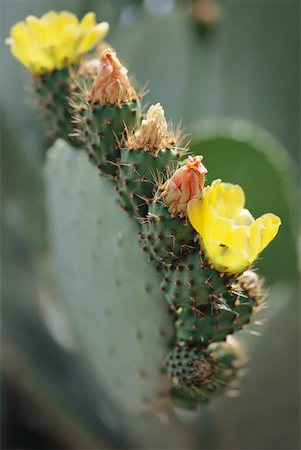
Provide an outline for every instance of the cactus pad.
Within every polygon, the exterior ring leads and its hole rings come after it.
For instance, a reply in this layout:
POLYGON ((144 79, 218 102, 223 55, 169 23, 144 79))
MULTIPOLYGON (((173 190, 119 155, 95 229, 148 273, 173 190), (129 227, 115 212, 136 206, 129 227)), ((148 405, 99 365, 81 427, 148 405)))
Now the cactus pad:
POLYGON ((148 205, 152 199, 156 183, 155 178, 159 172, 162 176, 166 176, 166 171, 176 163, 178 156, 176 149, 164 149, 155 154, 148 151, 140 150, 133 150, 126 148, 121 148, 121 163, 118 184, 118 192, 122 199, 122 203, 124 208, 130 215, 144 217, 147 213, 148 209, 148 205))
POLYGON ((102 174, 107 175, 116 176, 118 172, 118 164, 120 157, 120 152, 118 142, 122 139, 125 127, 130 130, 138 125, 140 121, 140 104, 139 100, 129 103, 123 103, 119 105, 112 104, 104 105, 97 103, 91 103, 84 100, 83 95, 75 108, 76 100, 73 101, 75 129, 82 144, 87 148, 90 159, 95 163, 102 174))
POLYGON ((210 343, 225 340, 228 334, 232 334, 237 331, 250 322, 250 317, 256 310, 256 300, 244 294, 235 296, 229 293, 227 298, 222 300, 219 304, 194 307, 190 309, 184 308, 179 308, 176 323, 176 329, 177 339, 189 342, 194 342, 205 347, 210 343))
POLYGON ((49 152, 46 171, 50 244, 55 265, 58 288, 73 325, 84 355, 102 384, 119 407, 125 411, 136 412, 146 411, 160 406, 168 398, 169 384, 165 376, 161 373, 162 361, 169 350, 174 331, 173 321, 168 311, 168 305, 159 289, 160 277, 147 262, 137 243, 137 224, 118 207, 112 181, 98 175, 97 170, 87 161, 84 152, 76 152, 60 139, 49 152))
POLYGON ((164 277, 161 285, 161 289, 164 293, 166 298, 169 303, 176 307, 189 307, 192 305, 199 306, 197 305, 214 304, 217 300, 224 295, 228 296, 228 290, 231 290, 231 281, 233 277, 228 276, 210 268, 197 251, 187 257, 182 261, 173 265, 164 267, 164 277))
POLYGON ((161 191, 159 189, 153 199, 149 206, 149 211, 147 219, 142 225, 142 232, 140 236, 140 243, 144 251, 148 252, 153 260, 165 266, 177 261, 196 250, 196 243, 194 242, 196 233, 189 223, 185 224, 183 220, 177 217, 172 218, 168 210, 163 204, 160 198, 161 191))
POLYGON ((75 145, 76 145, 76 140, 69 136, 73 130, 71 122, 71 111, 68 103, 69 91, 68 83, 69 75, 69 69, 62 69, 60 70, 55 70, 47 74, 37 75, 33 77, 34 88, 38 96, 38 104, 44 117, 47 127, 47 131, 51 136, 56 138, 61 137, 75 145))

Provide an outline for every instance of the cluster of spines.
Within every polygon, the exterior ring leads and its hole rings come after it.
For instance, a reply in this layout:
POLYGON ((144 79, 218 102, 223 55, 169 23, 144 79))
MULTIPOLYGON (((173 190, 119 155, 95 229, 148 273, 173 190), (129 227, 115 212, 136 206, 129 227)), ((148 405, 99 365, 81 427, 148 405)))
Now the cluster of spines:
POLYGON ((216 396, 220 395, 227 390, 230 386, 234 386, 240 373, 240 367, 242 363, 241 350, 237 348, 237 344, 221 343, 210 344, 206 349, 200 346, 181 343, 175 346, 173 350, 168 354, 163 363, 165 369, 172 382, 172 393, 175 404, 190 409, 195 409, 200 405, 206 403, 216 396))
POLYGON ((149 206, 152 201, 156 184, 154 180, 155 175, 158 171, 165 177, 170 166, 178 159, 178 152, 174 149, 162 149, 155 155, 150 152, 123 147, 121 151, 120 171, 118 181, 118 193, 121 198, 121 204, 124 210, 134 217, 146 217, 149 206))
POLYGON ((142 230, 139 235, 139 239, 142 249, 150 255, 150 259, 162 265, 162 269, 170 270, 188 255, 194 252, 196 248, 195 239, 196 236, 195 231, 189 223, 178 217, 172 218, 161 198, 161 189, 158 189, 148 207, 148 213, 143 221, 141 226, 142 230))
POLYGON ((124 127, 126 123, 128 128, 136 127, 140 120, 140 105, 139 100, 130 103, 101 105, 99 103, 87 102, 82 98, 74 110, 73 120, 76 125, 75 131, 81 143, 87 150, 89 158, 96 166, 102 175, 107 175, 117 177, 119 173, 120 149, 119 141, 123 139, 124 127))

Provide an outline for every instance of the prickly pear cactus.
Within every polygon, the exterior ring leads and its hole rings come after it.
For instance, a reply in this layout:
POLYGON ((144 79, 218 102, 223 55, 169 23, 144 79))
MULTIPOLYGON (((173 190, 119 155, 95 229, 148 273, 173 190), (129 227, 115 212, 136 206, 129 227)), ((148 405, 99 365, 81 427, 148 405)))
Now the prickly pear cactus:
POLYGON ((159 288, 161 279, 148 263, 137 242, 137 226, 118 206, 113 186, 110 181, 100 177, 83 153, 77 152, 60 139, 49 152, 46 167, 47 199, 50 241, 56 274, 62 300, 65 304, 88 361, 92 363, 96 373, 118 406, 126 411, 139 412, 161 407, 168 397, 168 384, 161 370, 161 364, 168 350, 173 337, 173 323, 166 303, 159 288))
MULTIPOLYGON (((94 366, 96 374, 115 402, 125 411, 137 412, 161 409, 171 399, 189 408, 195 408, 224 392, 239 376, 239 350, 228 337, 250 322, 264 298, 261 279, 251 269, 259 255, 276 236, 282 220, 274 214, 267 213, 255 219, 245 205, 245 195, 241 186, 216 180, 205 186, 206 168, 203 164, 201 155, 181 159, 190 150, 178 148, 178 136, 167 122, 161 104, 152 105, 140 124, 140 100, 127 75, 127 70, 120 62, 112 50, 105 50, 97 61, 89 62, 83 77, 81 70, 69 81, 70 97, 69 107, 73 110, 74 136, 78 138, 93 165, 89 164, 82 151, 76 152, 61 139, 49 152, 46 171, 50 242, 58 286, 88 361, 94 366), (118 204, 117 192, 122 199, 118 204)), ((78 32, 91 28, 83 43, 90 42, 96 31, 92 14, 78 26, 78 32)), ((61 85, 52 79, 53 71, 40 66, 36 73, 42 78, 53 80, 52 89, 61 85)), ((52 114, 61 113, 56 104, 58 99, 65 102, 67 93, 59 91, 50 97, 54 103, 52 114)), ((64 21, 77 21, 66 12, 58 20, 65 36, 64 21)), ((69 64, 77 62, 82 49, 80 44, 69 64)), ((65 68, 66 60, 63 56, 57 69, 65 68)), ((65 45, 59 46, 58 53, 65 52, 65 45)), ((29 26, 38 20, 28 17, 29 26)), ((66 121, 70 120, 70 112, 65 110, 66 121)), ((57 13, 49 13, 53 20, 57 20, 57 13)))

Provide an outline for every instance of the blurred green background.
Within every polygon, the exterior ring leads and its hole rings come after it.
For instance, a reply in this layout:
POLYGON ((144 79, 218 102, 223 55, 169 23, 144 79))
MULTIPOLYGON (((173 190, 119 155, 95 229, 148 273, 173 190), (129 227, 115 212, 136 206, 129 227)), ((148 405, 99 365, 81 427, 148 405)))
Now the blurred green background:
POLYGON ((169 119, 176 123, 180 121, 191 136, 193 149, 202 154, 209 169, 209 181, 218 177, 230 182, 239 182, 247 193, 247 205, 255 215, 270 211, 280 215, 283 223, 279 236, 263 254, 260 268, 270 285, 270 307, 260 315, 270 320, 260 329, 261 337, 243 336, 250 349, 249 375, 242 379, 240 397, 236 399, 221 399, 202 411, 194 421, 187 420, 163 427, 155 418, 151 428, 156 430, 156 438, 145 431, 145 425, 137 419, 138 432, 115 409, 86 366, 57 309, 45 299, 51 290, 46 257, 47 243, 44 205, 43 162, 48 144, 40 117, 33 107, 28 75, 3 44, 1 48, 2 166, 2 399, 2 439, 4 448, 186 448, 196 448, 299 449, 300 424, 300 329, 297 247, 299 210, 300 126, 300 4, 298 0, 188 1, 158 0, 69 0, 53 1, 1 0, 1 43, 8 36, 10 27, 30 13, 39 16, 50 9, 67 9, 81 16, 89 10, 95 11, 99 21, 108 20, 111 28, 107 38, 140 86, 148 85, 147 103, 161 102, 169 119), (175 441, 175 424, 178 428, 175 441))

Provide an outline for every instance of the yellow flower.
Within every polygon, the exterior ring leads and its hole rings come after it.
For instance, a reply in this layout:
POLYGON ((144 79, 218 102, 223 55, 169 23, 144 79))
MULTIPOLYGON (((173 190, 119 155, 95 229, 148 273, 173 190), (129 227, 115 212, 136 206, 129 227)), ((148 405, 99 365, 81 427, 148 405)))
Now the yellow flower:
POLYGON ((236 273, 240 273, 249 267, 259 254, 272 240, 277 234, 281 221, 276 215, 269 213, 262 216, 255 220, 247 209, 244 208, 245 200, 244 192, 240 186, 227 183, 222 183, 221 180, 214 180, 211 186, 207 186, 204 190, 202 200, 194 199, 189 202, 188 207, 188 216, 192 225, 200 235, 202 247, 210 263, 214 264, 215 268, 221 272, 236 273))
POLYGON ((10 37, 5 41, 11 46, 11 50, 14 56, 34 74, 40 74, 50 72, 55 69, 61 69, 79 61, 80 56, 90 50, 107 34, 109 26, 106 22, 96 24, 95 14, 90 12, 85 15, 80 22, 76 16, 70 12, 64 11, 60 12, 50 11, 40 18, 30 15, 23 21, 19 22, 12 27, 10 31, 10 37))

